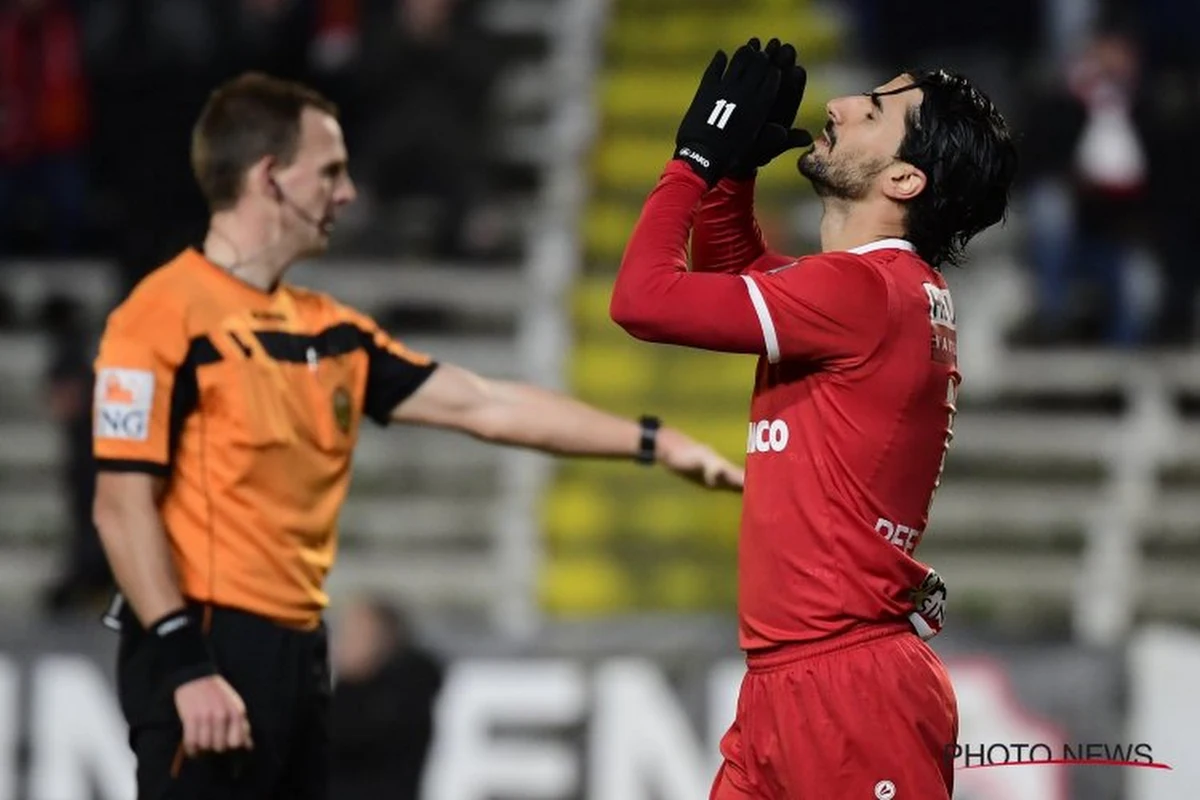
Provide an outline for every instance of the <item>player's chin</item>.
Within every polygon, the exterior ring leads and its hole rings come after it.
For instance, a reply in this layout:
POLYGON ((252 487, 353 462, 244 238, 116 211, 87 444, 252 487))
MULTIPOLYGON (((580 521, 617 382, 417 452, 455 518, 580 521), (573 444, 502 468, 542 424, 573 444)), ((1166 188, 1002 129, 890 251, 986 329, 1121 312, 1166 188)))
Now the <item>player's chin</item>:
POLYGON ((820 159, 814 148, 808 150, 799 157, 796 163, 797 172, 803 177, 810 180, 820 171, 820 159))

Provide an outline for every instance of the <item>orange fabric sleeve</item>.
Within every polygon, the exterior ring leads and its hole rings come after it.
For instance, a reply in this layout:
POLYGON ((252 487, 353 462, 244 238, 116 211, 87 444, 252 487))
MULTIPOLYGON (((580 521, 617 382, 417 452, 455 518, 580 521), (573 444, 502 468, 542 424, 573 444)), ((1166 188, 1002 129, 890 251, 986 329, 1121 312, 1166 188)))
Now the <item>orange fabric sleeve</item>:
POLYGON ((100 470, 143 471, 164 475, 169 472, 172 405, 179 369, 185 360, 189 344, 182 311, 175 301, 144 285, 109 316, 95 363, 96 379, 94 401, 94 453, 100 470))
POLYGON ((380 425, 387 425, 393 410, 398 404, 415 392, 436 369, 437 363, 428 355, 411 350, 388 334, 372 318, 352 309, 341 307, 341 316, 359 330, 368 359, 368 378, 363 400, 363 412, 380 425))

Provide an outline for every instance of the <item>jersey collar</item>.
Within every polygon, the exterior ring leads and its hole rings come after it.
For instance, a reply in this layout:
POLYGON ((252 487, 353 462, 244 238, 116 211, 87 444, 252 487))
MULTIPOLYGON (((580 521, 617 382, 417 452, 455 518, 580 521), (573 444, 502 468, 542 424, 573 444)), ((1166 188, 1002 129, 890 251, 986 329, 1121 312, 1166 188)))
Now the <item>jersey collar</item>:
POLYGON ((847 252, 854 254, 864 254, 879 250, 888 249, 899 249, 914 253, 916 250, 915 245, 909 241, 898 238, 887 238, 849 249, 847 252))

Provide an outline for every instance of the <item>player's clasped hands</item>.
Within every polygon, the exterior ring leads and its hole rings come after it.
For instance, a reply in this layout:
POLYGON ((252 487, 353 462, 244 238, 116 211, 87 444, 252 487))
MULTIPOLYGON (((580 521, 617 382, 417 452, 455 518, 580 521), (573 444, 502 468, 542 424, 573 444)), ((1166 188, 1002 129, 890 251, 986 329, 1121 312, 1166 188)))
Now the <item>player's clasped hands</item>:
POLYGON ((253 749, 253 744, 245 703, 233 687, 220 675, 211 675, 184 683, 175 690, 175 703, 183 728, 183 750, 189 758, 208 752, 222 753, 230 750, 253 749))
POLYGON ((745 178, 787 150, 810 145, 813 137, 806 131, 792 128, 806 87, 806 71, 796 63, 797 53, 792 45, 772 39, 764 49, 755 37, 737 50, 729 60, 723 50, 716 53, 705 72, 695 96, 677 132, 675 158, 684 161, 712 187, 725 176, 745 178))

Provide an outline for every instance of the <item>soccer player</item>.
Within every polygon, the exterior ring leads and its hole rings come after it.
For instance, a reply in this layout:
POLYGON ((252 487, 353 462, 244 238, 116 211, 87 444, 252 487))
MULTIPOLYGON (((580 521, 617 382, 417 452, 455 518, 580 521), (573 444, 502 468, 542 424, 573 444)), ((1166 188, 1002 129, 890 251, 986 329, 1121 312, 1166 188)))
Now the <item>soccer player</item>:
POLYGON ((821 253, 797 259, 769 251, 753 219, 755 169, 812 137, 791 128, 806 83, 793 47, 750 41, 727 62, 723 52, 714 57, 680 126, 674 156, 648 199, 625 253, 611 300, 611 317, 640 340, 759 356, 747 441, 746 486, 739 544, 739 636, 748 664, 734 723, 721 742, 723 762, 712 789, 712 799, 819 800, 936 800, 951 796, 953 774, 942 753, 957 735, 957 706, 945 669, 926 642, 943 624, 945 588, 935 572, 914 559, 950 441, 958 384, 954 308, 939 267, 958 262, 970 237, 1003 218, 1017 159, 1005 124, 990 101, 964 78, 938 71, 903 74, 870 91, 830 101, 824 135, 800 158, 799 169, 822 198, 821 253))
POLYGON ((335 107, 302 85, 250 73, 214 91, 194 128, 192 165, 213 214, 202 249, 189 249, 144 279, 108 321, 97 360, 95 453, 99 472, 94 516, 121 591, 107 619, 122 631, 118 659, 118 692, 136 759, 139 798, 323 799, 327 792, 329 678, 323 584, 334 559, 336 519, 347 492, 351 455, 363 419, 451 428, 488 441, 568 455, 621 458, 657 464, 710 487, 739 489, 742 470, 651 416, 637 422, 616 417, 566 397, 523 384, 490 380, 407 349, 362 315, 326 297, 281 282, 290 264, 323 251, 339 214, 355 196, 335 107))

